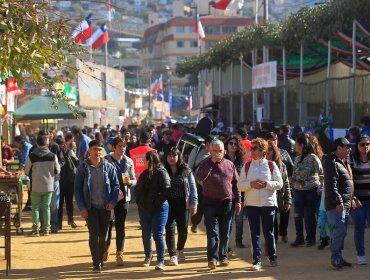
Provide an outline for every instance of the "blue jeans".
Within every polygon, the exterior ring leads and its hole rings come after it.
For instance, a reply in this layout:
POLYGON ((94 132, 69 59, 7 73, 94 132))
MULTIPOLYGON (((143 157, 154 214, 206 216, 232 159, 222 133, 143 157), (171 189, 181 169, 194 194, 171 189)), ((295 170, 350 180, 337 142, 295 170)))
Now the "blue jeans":
POLYGON ((246 207, 242 207, 240 213, 235 215, 235 241, 238 242, 242 242, 243 240, 243 222, 245 217, 247 217, 247 214, 246 207))
POLYGON ((326 238, 327 236, 326 226, 329 228, 330 238, 333 234, 333 227, 330 223, 329 225, 327 214, 326 211, 319 210, 318 215, 318 226, 321 239, 322 238, 326 238))
POLYGON ((370 226, 370 200, 363 200, 365 201, 361 201, 362 205, 362 207, 354 209, 351 212, 351 216, 354 223, 354 240, 357 252, 357 256, 365 256, 365 237, 366 221, 368 226, 370 226))
POLYGON ((223 202, 204 202, 204 222, 206 227, 207 237, 207 257, 208 261, 227 260, 227 249, 229 241, 229 235, 230 225, 232 217, 232 202, 225 201, 223 202))
POLYGON ((262 222, 262 229, 264 237, 266 241, 267 248, 270 261, 276 259, 276 248, 274 234, 274 224, 276 207, 264 207, 246 206, 248 220, 250 229, 252 246, 253 248, 253 262, 260 262, 262 257, 261 248, 261 233, 260 235, 261 224, 262 222))
POLYGON ((147 257, 152 257, 152 234, 156 245, 157 258, 157 262, 164 262, 165 248, 165 244, 163 236, 164 229, 167 222, 168 216, 169 207, 168 202, 164 202, 161 207, 154 209, 151 213, 139 206, 139 213, 140 221, 142 229, 142 239, 144 247, 145 255, 147 257))
POLYGON ((345 210, 341 212, 336 211, 336 209, 332 209, 327 212, 328 219, 330 224, 333 225, 333 233, 331 247, 330 247, 332 255, 331 256, 331 260, 332 264, 341 264, 343 260, 342 253, 343 248, 344 250, 344 242, 347 232, 347 227, 349 215, 349 211, 345 210))
POLYGON ((316 188, 309 190, 294 190, 294 210, 295 218, 296 236, 296 240, 300 241, 304 241, 303 226, 303 220, 305 225, 307 236, 306 241, 316 241, 316 224, 317 226, 316 218, 316 214, 318 198, 316 188))
POLYGON ((60 224, 59 226, 58 217, 60 194, 60 190, 59 181, 54 181, 54 190, 52 194, 52 198, 51 202, 50 209, 51 214, 50 219, 51 228, 55 230, 59 230, 60 224))

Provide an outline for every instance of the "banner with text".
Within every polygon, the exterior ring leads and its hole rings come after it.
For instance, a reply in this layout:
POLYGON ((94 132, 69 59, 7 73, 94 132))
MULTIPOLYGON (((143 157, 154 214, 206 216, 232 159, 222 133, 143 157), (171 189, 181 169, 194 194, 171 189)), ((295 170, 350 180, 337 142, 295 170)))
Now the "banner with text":
POLYGON ((273 62, 270 62, 259 64, 253 67, 252 72, 252 89, 258 89, 276 87, 277 85, 277 62, 275 61, 271 61, 273 62))

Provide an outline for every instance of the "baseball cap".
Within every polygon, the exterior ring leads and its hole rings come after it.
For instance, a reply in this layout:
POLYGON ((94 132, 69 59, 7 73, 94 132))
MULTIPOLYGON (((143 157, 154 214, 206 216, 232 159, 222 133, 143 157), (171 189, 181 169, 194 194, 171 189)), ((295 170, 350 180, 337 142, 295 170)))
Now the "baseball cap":
POLYGON ((168 128, 163 128, 161 131, 162 134, 169 133, 171 134, 171 130, 168 128))
POLYGON ((334 143, 334 147, 337 148, 339 146, 343 147, 344 146, 350 145, 350 143, 346 138, 342 137, 335 139, 334 143))

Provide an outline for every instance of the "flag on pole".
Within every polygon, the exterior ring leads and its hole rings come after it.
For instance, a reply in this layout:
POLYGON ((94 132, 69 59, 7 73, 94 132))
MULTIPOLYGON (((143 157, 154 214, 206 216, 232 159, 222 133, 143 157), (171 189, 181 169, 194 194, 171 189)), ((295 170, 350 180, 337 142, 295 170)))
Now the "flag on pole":
POLYGON ((87 45, 90 46, 92 46, 92 49, 96 49, 105 44, 109 41, 109 38, 106 24, 105 22, 102 26, 93 33, 91 38, 87 41, 87 45))
POLYGON ((196 19, 195 31, 198 35, 199 37, 199 41, 202 42, 202 39, 206 37, 205 36, 204 30, 202 24, 200 20, 199 14, 197 14, 196 19))
POLYGON ((244 0, 221 0, 217 2, 211 6, 215 9, 224 10, 231 10, 236 11, 240 10, 243 6, 244 4, 244 0))
POLYGON ((188 112, 190 113, 192 109, 192 92, 190 88, 188 98, 188 112))
POLYGON ((72 33, 72 35, 74 38, 76 43, 79 44, 85 41, 91 37, 92 33, 92 24, 91 20, 92 14, 90 13, 83 21, 78 24, 78 25, 72 33))
POLYGON ((173 99, 172 94, 172 88, 170 88, 169 91, 169 107, 171 112, 172 108, 172 104, 173 100, 172 97, 173 99))
POLYGON ((163 86, 162 75, 161 73, 160 77, 153 82, 150 87, 150 94, 154 94, 158 92, 158 91, 163 89, 163 86))

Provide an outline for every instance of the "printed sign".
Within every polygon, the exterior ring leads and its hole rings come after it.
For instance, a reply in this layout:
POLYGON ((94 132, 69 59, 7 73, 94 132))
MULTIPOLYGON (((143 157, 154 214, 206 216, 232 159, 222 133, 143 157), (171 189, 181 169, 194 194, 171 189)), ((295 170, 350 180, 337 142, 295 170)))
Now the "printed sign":
POLYGON ((277 63, 278 62, 274 61, 273 62, 269 62, 260 64, 253 67, 252 72, 252 89, 258 89, 276 87, 277 85, 277 63))

